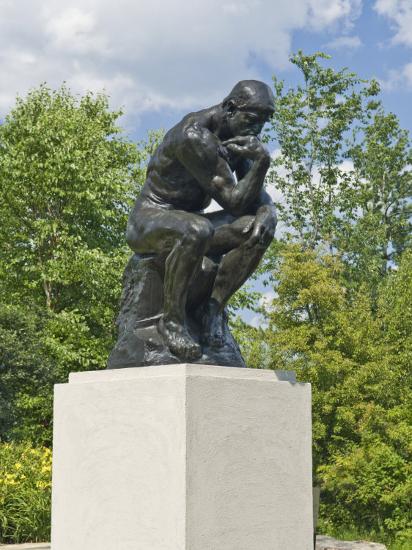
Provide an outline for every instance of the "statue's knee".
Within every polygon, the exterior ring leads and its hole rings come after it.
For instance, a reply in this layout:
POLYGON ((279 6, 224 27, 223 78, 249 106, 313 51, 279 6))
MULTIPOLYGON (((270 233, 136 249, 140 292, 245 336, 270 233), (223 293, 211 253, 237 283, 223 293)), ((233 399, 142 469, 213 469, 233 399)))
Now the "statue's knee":
POLYGON ((209 242, 212 238, 214 234, 214 229, 211 223, 207 220, 201 220, 193 222, 188 228, 185 237, 185 243, 192 244, 196 246, 209 242))

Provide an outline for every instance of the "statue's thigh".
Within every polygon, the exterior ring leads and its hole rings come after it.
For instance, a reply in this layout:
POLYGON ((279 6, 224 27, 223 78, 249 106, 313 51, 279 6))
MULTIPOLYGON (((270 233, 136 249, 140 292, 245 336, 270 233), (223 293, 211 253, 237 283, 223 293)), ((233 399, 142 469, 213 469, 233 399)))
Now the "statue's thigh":
POLYGON ((190 235, 204 233, 213 231, 211 224, 199 215, 179 210, 172 210, 154 209, 149 208, 136 211, 129 225, 127 235, 127 240, 132 249, 139 253, 164 253, 170 251, 176 244, 181 242, 190 235))

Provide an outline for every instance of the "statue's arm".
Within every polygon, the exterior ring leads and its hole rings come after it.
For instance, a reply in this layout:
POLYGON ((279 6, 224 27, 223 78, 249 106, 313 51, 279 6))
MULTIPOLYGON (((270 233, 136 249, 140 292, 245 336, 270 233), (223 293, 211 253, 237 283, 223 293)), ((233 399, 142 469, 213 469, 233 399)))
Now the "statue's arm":
MULTIPOLYGON (((252 206, 250 212, 251 214, 264 213, 271 215, 276 225, 277 219, 276 210, 272 199, 265 189, 261 189, 261 190, 256 200, 252 206)), ((235 168, 236 175, 239 180, 245 177, 251 168, 252 164, 250 160, 243 158, 239 158, 236 163, 235 168)))
POLYGON ((225 143, 225 147, 238 155, 243 156, 251 161, 250 169, 236 184, 234 176, 228 163, 220 152, 222 145, 214 134, 203 128, 191 127, 184 130, 180 145, 177 149, 177 157, 210 196, 227 211, 236 216, 242 215, 248 212, 250 208, 258 199, 262 190, 264 179, 270 163, 270 156, 257 139, 248 137, 235 138, 225 143))

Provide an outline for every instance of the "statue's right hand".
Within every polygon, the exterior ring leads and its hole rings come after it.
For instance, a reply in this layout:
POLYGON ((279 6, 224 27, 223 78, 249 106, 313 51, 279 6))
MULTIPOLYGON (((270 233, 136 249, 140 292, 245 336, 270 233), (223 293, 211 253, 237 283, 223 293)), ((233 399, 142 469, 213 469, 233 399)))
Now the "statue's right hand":
POLYGON ((223 146, 237 155, 248 159, 255 160, 265 159, 270 160, 270 155, 267 149, 257 137, 253 135, 249 135, 247 136, 238 136, 222 142, 223 146))

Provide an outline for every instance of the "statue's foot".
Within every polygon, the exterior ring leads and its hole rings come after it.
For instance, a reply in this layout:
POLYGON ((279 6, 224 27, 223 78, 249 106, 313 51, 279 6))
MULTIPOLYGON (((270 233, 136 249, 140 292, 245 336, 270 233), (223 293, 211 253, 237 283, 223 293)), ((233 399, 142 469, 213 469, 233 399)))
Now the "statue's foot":
POLYGON ((202 342, 211 347, 218 348, 223 346, 225 341, 224 330, 223 326, 224 322, 224 317, 223 312, 219 311, 214 304, 208 303, 205 307, 203 314, 202 325, 202 342))
POLYGON ((185 327, 173 321, 166 320, 162 317, 159 321, 158 328, 159 333, 162 335, 170 351, 179 358, 186 361, 192 361, 198 359, 202 356, 202 352, 201 348, 192 338, 185 327))

